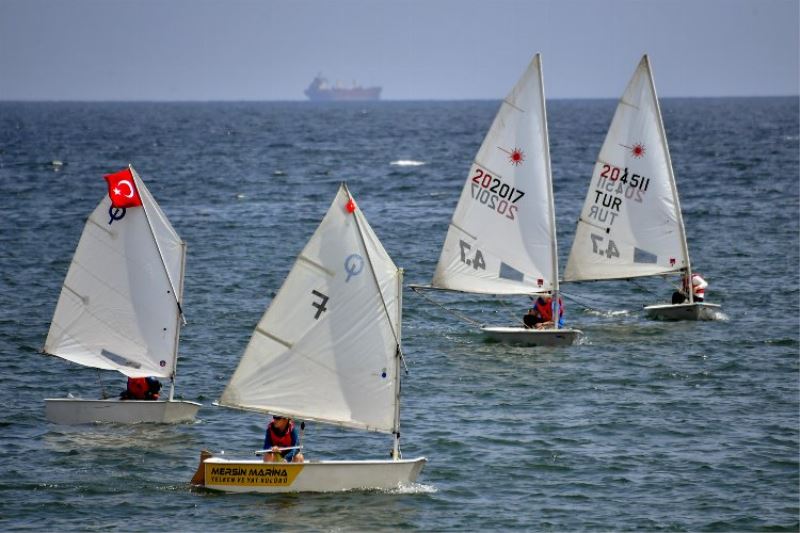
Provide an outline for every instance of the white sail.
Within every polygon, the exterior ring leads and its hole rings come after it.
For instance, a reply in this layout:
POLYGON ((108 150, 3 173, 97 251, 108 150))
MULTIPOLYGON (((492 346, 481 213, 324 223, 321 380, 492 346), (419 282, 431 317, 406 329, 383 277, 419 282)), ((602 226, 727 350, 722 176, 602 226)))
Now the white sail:
POLYGON ((107 194, 88 218, 64 282, 44 347, 45 352, 85 366, 118 371, 130 377, 154 376, 171 377, 174 372, 178 338, 185 246, 139 177, 131 167, 132 174, 143 205, 122 210, 113 207, 107 194))
POLYGON ((399 397, 398 372, 401 312, 399 271, 351 198, 348 189, 343 184, 323 220, 297 259, 278 293, 256 327, 237 368, 219 400, 219 405, 261 412, 279 413, 288 416, 383 432, 395 432, 399 397))
POLYGON ((690 268, 679 202, 663 125, 648 59, 646 54, 639 64, 618 105, 594 169, 592 179, 578 223, 575 237, 564 274, 564 281, 624 278, 662 274, 690 268))
POLYGON ((432 283, 434 287, 468 292, 492 294, 527 294, 558 289, 554 216, 545 107, 540 57, 537 53, 523 75, 503 102, 478 152, 467 178, 449 228, 432 283))

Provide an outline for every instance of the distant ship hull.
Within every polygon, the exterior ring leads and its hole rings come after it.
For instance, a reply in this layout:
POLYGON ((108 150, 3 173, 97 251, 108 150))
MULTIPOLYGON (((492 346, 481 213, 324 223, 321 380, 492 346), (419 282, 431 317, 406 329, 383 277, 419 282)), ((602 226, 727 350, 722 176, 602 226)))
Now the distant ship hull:
POLYGON ((312 101, 372 101, 379 100, 382 87, 363 87, 359 86, 347 87, 333 86, 329 84, 325 78, 318 76, 312 82, 309 87, 305 89, 304 94, 312 101))
POLYGON ((374 101, 380 99, 381 87, 372 87, 370 88, 342 89, 314 90, 316 91, 306 90, 305 95, 312 101, 374 101))

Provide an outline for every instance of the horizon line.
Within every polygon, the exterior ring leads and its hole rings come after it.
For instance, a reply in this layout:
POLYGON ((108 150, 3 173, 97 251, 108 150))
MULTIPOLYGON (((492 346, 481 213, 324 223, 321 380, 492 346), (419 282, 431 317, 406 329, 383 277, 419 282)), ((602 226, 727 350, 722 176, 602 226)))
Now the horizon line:
MULTIPOLYGON (((343 104, 347 105, 385 103, 418 102, 493 102, 502 101, 503 97, 498 98, 461 98, 441 99, 437 98, 391 99, 340 101, 313 101, 306 99, 249 99, 245 98, 195 99, 68 99, 33 98, 29 99, 0 98, 0 103, 300 103, 329 105, 343 104)), ((771 98, 800 98, 800 92, 793 94, 739 95, 672 96, 659 96, 659 100, 684 99, 706 99, 771 98)), ((548 97, 546 101, 602 100, 619 100, 619 97, 548 97)))

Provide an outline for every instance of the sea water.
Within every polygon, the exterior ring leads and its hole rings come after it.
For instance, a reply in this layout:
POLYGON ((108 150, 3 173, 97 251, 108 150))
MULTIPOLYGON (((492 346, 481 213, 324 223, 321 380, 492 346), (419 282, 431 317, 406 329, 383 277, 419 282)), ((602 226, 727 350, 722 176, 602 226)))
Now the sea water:
MULTIPOLYGON (((189 490, 201 449, 247 454, 261 447, 266 417, 212 406, 235 367, 253 329, 344 180, 394 261, 405 270, 406 283, 429 284, 454 207, 471 163, 497 109, 498 102, 383 102, 363 104, 249 103, 0 103, 0 477, 0 529, 7 530, 439 530, 669 530, 673 531, 798 530, 800 401, 798 392, 799 298, 798 102, 796 98, 664 99, 662 104, 693 265, 710 283, 707 300, 722 305, 724 314, 712 322, 656 322, 643 317, 641 306, 669 300, 675 278, 564 284, 568 323, 585 331, 585 343, 567 348, 528 348, 486 343, 474 326, 410 291, 404 295, 404 350, 410 372, 403 376, 402 449, 406 458, 424 455, 429 461, 416 485, 402 490, 305 495, 225 495, 189 490), (125 167, 132 162, 188 246, 184 303, 188 324, 182 331, 176 395, 205 404, 193 424, 58 426, 44 420, 44 397, 117 395, 124 387, 124 376, 81 367, 40 353, 59 291, 86 218, 106 191, 103 175, 125 167)), ((613 100, 549 101, 548 106, 560 263, 563 269, 595 161, 616 104, 613 100)), ((307 458, 388 458, 391 437, 308 423, 302 440, 307 458)), ((518 319, 528 305, 526 298, 433 295, 438 303, 483 324, 505 324, 518 319)))

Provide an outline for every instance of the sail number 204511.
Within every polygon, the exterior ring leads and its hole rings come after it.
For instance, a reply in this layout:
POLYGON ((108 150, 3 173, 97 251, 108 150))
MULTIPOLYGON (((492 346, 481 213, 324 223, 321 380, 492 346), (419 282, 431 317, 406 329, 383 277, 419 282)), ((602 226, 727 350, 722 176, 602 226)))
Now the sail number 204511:
POLYGON ((518 206, 514 204, 524 196, 525 192, 510 186, 498 178, 493 176, 479 168, 475 169, 476 174, 471 179, 471 184, 472 197, 481 203, 494 210, 499 214, 511 220, 515 220, 515 216, 518 206))

